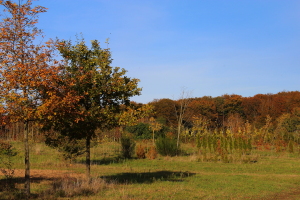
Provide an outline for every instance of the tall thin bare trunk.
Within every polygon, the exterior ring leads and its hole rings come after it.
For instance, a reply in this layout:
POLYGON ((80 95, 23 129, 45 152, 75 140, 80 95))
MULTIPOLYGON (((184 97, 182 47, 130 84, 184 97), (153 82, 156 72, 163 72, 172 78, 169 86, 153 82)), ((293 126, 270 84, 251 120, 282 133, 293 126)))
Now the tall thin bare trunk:
POLYGON ((90 179, 90 146, 91 138, 89 134, 86 139, 86 178, 89 179, 90 179))
POLYGON ((154 129, 153 132, 153 146, 155 146, 155 138, 154 129))
POLYGON ((184 124, 184 117, 186 118, 190 118, 187 116, 184 115, 186 115, 186 111, 190 102, 191 102, 191 96, 190 92, 185 90, 186 89, 182 89, 181 95, 180 96, 178 102, 180 106, 179 109, 177 109, 175 104, 174 104, 176 116, 177 118, 177 148, 179 148, 180 136, 182 130, 181 129, 184 124))
POLYGON ((27 198, 30 196, 30 167, 29 150, 28 133, 28 121, 26 121, 24 125, 24 140, 25 156, 25 182, 24 187, 27 198))
POLYGON ((180 138, 181 129, 182 121, 179 121, 178 123, 177 136, 177 148, 179 148, 179 144, 180 138))

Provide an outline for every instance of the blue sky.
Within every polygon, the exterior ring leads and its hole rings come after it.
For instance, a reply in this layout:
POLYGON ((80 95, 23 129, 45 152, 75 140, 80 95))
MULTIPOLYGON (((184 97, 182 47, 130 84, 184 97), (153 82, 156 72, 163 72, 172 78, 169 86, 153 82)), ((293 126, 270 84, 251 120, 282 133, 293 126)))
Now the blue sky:
POLYGON ((75 40, 75 35, 82 33, 87 42, 96 39, 101 42, 103 48, 106 48, 105 39, 110 38, 109 47, 112 51, 113 65, 129 70, 127 76, 141 79, 139 86, 143 88, 142 95, 131 99, 135 101, 145 103, 155 99, 166 98, 177 99, 183 88, 191 92, 193 97, 211 96, 215 97, 225 94, 238 94, 244 96, 252 96, 256 94, 277 93, 283 91, 290 91, 299 90, 300 86, 300 0, 150 0, 41 0, 33 3, 47 7, 49 12, 41 14, 38 26, 48 38, 70 39, 75 40))

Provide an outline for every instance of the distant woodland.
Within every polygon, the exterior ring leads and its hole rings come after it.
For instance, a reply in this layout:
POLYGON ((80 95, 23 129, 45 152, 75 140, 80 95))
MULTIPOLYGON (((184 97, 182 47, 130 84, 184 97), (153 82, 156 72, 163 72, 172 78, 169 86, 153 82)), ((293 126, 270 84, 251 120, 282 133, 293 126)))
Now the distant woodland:
MULTIPOLYGON (((160 123, 164 125, 160 132, 158 130, 157 134, 168 134, 180 135, 181 141, 189 141, 194 140, 205 135, 221 135, 228 137, 233 134, 236 137, 241 137, 252 138, 252 143, 257 145, 262 144, 268 144, 280 141, 280 146, 287 146, 290 141, 299 144, 300 116, 300 91, 290 91, 288 92, 280 92, 276 94, 258 94, 252 97, 244 97, 234 94, 230 95, 226 94, 218 97, 212 97, 208 96, 175 100, 167 99, 156 99, 149 103, 153 108, 152 116, 160 123), (182 115, 182 121, 179 120, 180 115, 182 115), (180 126, 183 127, 178 131, 180 126)), ((139 138, 149 138, 150 133, 147 129, 147 120, 133 127, 126 128, 128 131, 133 133, 139 138)))
MULTIPOLYGON (((274 132, 283 127, 285 132, 294 133, 300 130, 300 91, 290 91, 288 92, 280 92, 276 94, 258 94, 252 97, 244 97, 234 94, 230 95, 226 94, 221 96, 215 97, 207 96, 183 99, 175 100, 165 98, 161 99, 156 99, 148 103, 152 108, 152 112, 146 117, 139 119, 137 124, 130 126, 126 126, 125 130, 134 134, 135 138, 146 139, 151 139, 150 118, 154 118, 156 122, 162 125, 156 137, 177 132, 178 124, 178 118, 182 102, 185 102, 182 122, 183 130, 188 131, 190 135, 193 128, 196 122, 202 121, 202 125, 208 130, 213 131, 217 130, 222 131, 230 130, 231 132, 236 133, 244 129, 246 124, 252 131, 262 129, 268 125, 268 132, 274 132)), ((17 139, 23 136, 23 123, 13 123, 2 127, 2 137, 7 137, 17 139)), ((99 131, 98 137, 110 137, 116 139, 121 138, 120 128, 118 127, 112 130, 99 131)), ((39 135, 42 139, 44 135, 39 133, 39 129, 32 124, 30 131, 33 138, 38 139, 39 135)), ((136 109, 142 108, 145 104, 131 102, 132 106, 136 109)))
MULTIPOLYGON (((195 118, 204 117, 209 123, 209 128, 235 128, 246 122, 250 123, 254 128, 260 128, 264 126, 268 118, 270 118, 272 126, 274 129, 282 117, 298 117, 300 113, 300 91, 292 91, 290 92, 282 92, 275 94, 258 94, 252 97, 244 97, 234 94, 230 95, 226 94, 221 96, 215 97, 206 96, 197 98, 190 98, 184 117, 184 121, 186 121, 186 126, 190 126, 195 118)), ((160 120, 169 126, 174 126, 177 122, 174 106, 179 107, 182 100, 161 99, 157 99, 149 103, 154 106, 155 115, 154 116, 156 119, 160 120)))

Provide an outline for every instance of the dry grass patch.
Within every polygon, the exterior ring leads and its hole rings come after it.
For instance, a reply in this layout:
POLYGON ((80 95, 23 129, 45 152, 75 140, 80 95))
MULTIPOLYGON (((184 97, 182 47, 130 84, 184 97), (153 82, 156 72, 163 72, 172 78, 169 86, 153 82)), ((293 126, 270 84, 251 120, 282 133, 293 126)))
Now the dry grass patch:
POLYGON ((78 178, 70 177, 64 177, 66 178, 61 178, 53 181, 51 184, 50 188, 42 192, 39 196, 39 198, 46 198, 69 197, 88 196, 93 195, 108 188, 108 184, 103 179, 99 178, 94 178, 89 180, 87 179, 78 178))
MULTIPOLYGON (((103 179, 99 178, 86 179, 84 174, 77 173, 69 170, 45 170, 31 169, 31 177, 32 199, 54 199, 68 197, 72 197, 88 196, 96 194, 109 187, 110 184, 106 183, 103 179)), ((23 199, 24 196, 22 192, 23 188, 24 180, 24 170, 20 169, 15 170, 15 175, 13 179, 15 187, 15 191, 5 192, 0 193, 1 198, 5 195, 5 199, 23 199)))

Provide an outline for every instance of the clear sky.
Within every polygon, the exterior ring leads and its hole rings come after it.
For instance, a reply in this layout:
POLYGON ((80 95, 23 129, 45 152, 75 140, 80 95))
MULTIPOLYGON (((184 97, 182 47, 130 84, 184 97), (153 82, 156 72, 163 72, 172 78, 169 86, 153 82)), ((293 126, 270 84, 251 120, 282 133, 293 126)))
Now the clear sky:
POLYGON ((48 12, 40 15, 39 28, 43 29, 45 36, 51 38, 70 39, 74 40, 76 34, 82 33, 87 42, 96 39, 101 42, 103 48, 107 47, 105 43, 106 38, 110 38, 109 47, 112 51, 113 65, 128 70, 128 76, 141 79, 139 86, 143 88, 142 95, 131 99, 138 102, 146 103, 155 99, 166 98, 177 99, 183 87, 192 92, 192 97, 210 96, 214 97, 226 94, 238 94, 244 96, 252 96, 256 94, 277 93, 283 91, 300 90, 300 0, 294 0, 41 0, 33 3, 48 7, 48 12))

